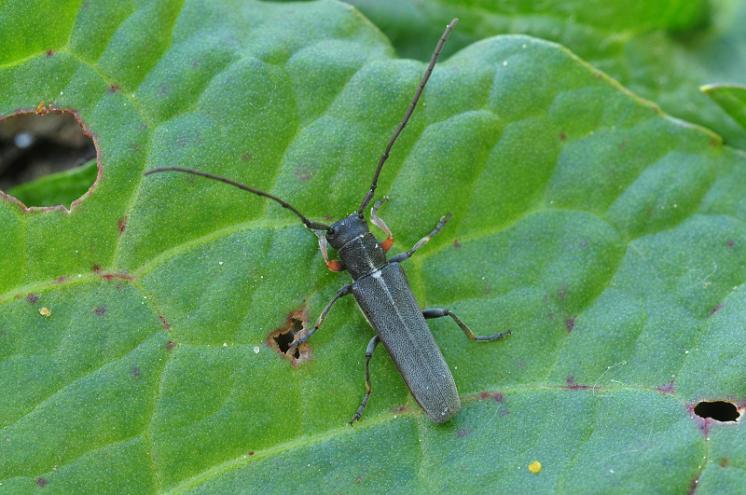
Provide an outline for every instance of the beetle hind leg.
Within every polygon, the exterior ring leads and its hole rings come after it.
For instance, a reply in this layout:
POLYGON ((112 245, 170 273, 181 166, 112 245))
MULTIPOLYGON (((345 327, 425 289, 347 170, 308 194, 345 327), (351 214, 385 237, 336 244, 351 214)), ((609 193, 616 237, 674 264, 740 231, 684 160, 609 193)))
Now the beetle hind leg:
POLYGON ((348 424, 352 425, 356 421, 360 419, 366 407, 372 392, 372 389, 370 379, 370 361, 377 346, 380 341, 379 337, 376 334, 369 342, 367 346, 365 355, 366 359, 365 364, 365 393, 361 403, 353 417, 348 424))
POLYGON ((451 317, 454 321, 468 338, 473 341, 494 341, 501 340, 511 334, 511 329, 491 335, 483 336, 477 335, 454 313, 448 309, 442 308, 426 308, 422 313, 425 319, 433 319, 447 316, 451 317))

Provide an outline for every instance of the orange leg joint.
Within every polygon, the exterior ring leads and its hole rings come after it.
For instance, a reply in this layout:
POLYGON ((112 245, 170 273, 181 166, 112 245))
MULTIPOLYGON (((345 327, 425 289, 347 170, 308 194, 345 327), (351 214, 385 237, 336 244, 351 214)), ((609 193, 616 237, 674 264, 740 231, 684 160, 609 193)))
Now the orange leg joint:
POLYGON ((334 259, 330 260, 326 259, 325 263, 328 269, 333 272, 339 272, 344 270, 344 266, 342 262, 340 260, 334 259))
POLYGON ((320 251, 321 251, 323 259, 328 269, 333 272, 338 272, 343 271, 345 267, 342 261, 337 259, 329 259, 328 252, 328 243, 323 233, 316 232, 319 242, 320 251))
POLYGON ((393 246, 394 242, 394 237, 390 235, 384 241, 380 243, 380 245, 384 252, 388 252, 391 247, 393 246))

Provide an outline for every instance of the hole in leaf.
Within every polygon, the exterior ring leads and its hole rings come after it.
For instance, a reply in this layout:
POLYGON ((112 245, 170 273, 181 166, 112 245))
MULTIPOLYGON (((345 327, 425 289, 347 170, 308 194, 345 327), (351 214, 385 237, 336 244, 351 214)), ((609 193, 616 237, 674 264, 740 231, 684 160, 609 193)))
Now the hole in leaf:
POLYGON ((725 422, 732 422, 737 420, 740 415, 737 408, 733 403, 722 401, 718 401, 708 402, 704 401, 698 403, 694 408, 694 413, 703 418, 711 418, 718 421, 725 422))
MULTIPOLYGON (((279 348, 281 352, 287 354, 290 348, 290 344, 293 342, 295 334, 300 328, 293 328, 286 332, 278 334, 273 337, 279 348)), ((297 347, 296 347, 292 355, 295 358, 301 357, 297 347)), ((296 327, 297 320, 294 320, 294 327, 296 327)))
POLYGON ((291 350, 291 345, 297 335, 302 335, 307 325, 307 315, 303 307, 292 312, 286 320, 286 324, 270 333, 267 340, 268 344, 280 354, 284 358, 290 360, 293 366, 297 366, 310 359, 311 355, 311 350, 308 343, 304 343, 291 350))
POLYGON ((98 173, 95 145, 88 131, 84 129, 77 116, 69 111, 45 109, 38 113, 21 113, 0 119, 0 189, 18 199, 26 206, 38 207, 60 205, 68 207, 89 190, 95 181, 98 173))

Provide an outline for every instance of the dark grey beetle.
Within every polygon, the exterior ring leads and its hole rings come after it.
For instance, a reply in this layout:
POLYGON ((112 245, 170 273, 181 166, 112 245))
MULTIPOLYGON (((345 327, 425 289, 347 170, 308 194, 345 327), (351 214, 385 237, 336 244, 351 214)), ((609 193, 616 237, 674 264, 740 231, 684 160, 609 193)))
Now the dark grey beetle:
POLYGON ((510 334, 510 330, 488 336, 476 336, 460 318, 448 309, 432 308, 421 311, 414 297, 400 263, 410 257, 443 228, 450 215, 443 216, 434 229, 407 251, 387 260, 386 255, 394 240, 391 231, 376 213, 384 201, 378 200, 371 210, 371 222, 387 234, 387 238, 380 244, 370 232, 363 213, 374 194, 382 168, 395 142, 410 118, 433 69, 444 44, 458 20, 454 18, 447 26, 437 45, 412 101, 390 140, 378 163, 369 189, 356 212, 330 226, 310 220, 287 202, 271 194, 217 175, 182 167, 165 167, 148 170, 145 175, 162 172, 183 172, 219 181, 275 201, 298 216, 306 226, 318 236, 321 251, 326 265, 333 271, 348 270, 354 282, 344 286, 324 308, 312 329, 291 343, 289 352, 309 339, 320 327, 335 302, 345 295, 353 294, 364 315, 376 333, 367 346, 365 357, 365 395, 350 423, 360 419, 371 395, 370 360, 379 342, 384 344, 417 402, 435 423, 446 422, 460 410, 460 400, 452 375, 426 323, 426 319, 450 316, 470 340, 477 341, 496 341, 510 334), (327 250, 328 243, 337 251, 342 260, 329 260, 327 250))

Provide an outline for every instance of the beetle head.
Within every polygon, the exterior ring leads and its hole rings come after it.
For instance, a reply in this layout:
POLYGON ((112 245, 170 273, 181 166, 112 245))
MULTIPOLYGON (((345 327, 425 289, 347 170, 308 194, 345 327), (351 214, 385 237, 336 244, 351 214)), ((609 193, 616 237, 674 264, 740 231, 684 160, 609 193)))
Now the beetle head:
POLYGON ((354 213, 340 220, 331 225, 326 232, 326 238, 333 248, 338 249, 345 245, 348 242, 370 231, 364 218, 356 213, 354 213))

